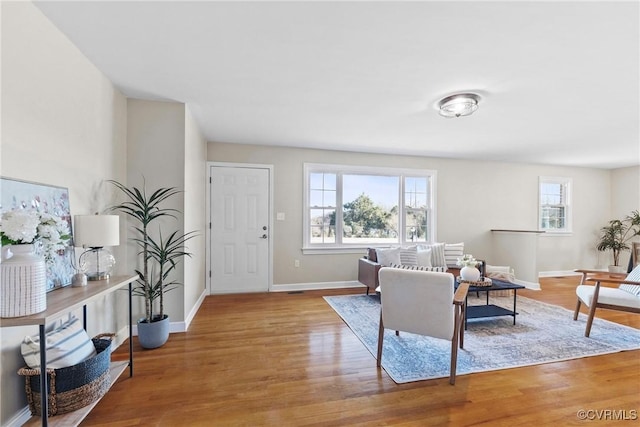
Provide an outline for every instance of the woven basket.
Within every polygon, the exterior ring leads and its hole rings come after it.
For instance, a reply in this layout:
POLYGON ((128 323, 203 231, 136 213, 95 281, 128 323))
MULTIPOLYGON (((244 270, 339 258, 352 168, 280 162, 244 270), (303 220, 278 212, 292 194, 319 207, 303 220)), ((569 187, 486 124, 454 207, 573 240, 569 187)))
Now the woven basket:
MULTIPOLYGON (((71 412, 88 405, 102 397, 109 389, 111 382, 109 370, 110 365, 111 343, 114 334, 101 334, 92 339, 97 354, 89 359, 69 367, 54 369, 47 369, 48 393, 48 416, 71 412)), ((24 368, 18 370, 19 375, 25 376, 25 390, 32 415, 41 415, 40 369, 24 368)))

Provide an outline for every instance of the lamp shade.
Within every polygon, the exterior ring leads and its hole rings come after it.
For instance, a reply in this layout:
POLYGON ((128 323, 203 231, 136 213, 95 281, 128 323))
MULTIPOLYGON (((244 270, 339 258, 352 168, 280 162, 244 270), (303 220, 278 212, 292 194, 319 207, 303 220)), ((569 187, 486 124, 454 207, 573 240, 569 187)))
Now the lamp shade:
POLYGON ((76 215, 74 218, 74 239, 76 247, 94 248, 108 246, 115 246, 119 245, 119 215, 76 215))

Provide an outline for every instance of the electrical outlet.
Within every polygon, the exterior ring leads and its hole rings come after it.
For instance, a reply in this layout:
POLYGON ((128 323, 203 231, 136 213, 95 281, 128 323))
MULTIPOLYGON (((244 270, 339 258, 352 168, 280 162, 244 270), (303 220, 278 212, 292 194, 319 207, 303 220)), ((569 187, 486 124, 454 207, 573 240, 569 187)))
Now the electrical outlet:
POLYGON ((296 259, 295 259, 294 263, 294 267, 299 268, 300 266, 300 260, 296 259))

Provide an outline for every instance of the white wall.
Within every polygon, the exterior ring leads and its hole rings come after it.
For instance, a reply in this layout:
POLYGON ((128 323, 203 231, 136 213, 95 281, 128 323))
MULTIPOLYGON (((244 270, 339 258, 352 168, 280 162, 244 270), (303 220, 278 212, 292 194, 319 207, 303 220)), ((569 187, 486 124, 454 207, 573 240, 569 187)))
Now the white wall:
POLYGON ((192 256, 184 258, 184 310, 188 320, 189 315, 193 314, 193 310, 202 294, 205 293, 205 241, 206 223, 205 219, 206 181, 206 154, 207 144, 191 115, 188 106, 185 112, 185 175, 184 180, 185 184, 184 203, 184 228, 187 232, 196 231, 198 235, 187 243, 187 247, 192 256))
POLYGON ((276 221, 274 229, 274 284, 289 284, 352 281, 357 279, 357 260, 362 254, 302 255, 302 232, 303 162, 416 168, 437 170, 437 241, 454 242, 465 241, 465 251, 490 262, 492 255, 491 229, 537 229, 538 176, 571 176, 574 186, 574 233, 569 236, 540 238, 538 256, 538 271, 563 271, 583 267, 594 267, 597 261, 592 242, 598 227, 608 219, 611 208, 609 204, 611 189, 610 171, 597 169, 560 167, 492 162, 480 162, 435 158, 385 155, 209 142, 207 160, 246 163, 266 163, 274 165, 274 212, 285 212, 286 221, 276 221), (299 268, 294 268, 294 259, 302 260, 299 268), (604 203, 593 203, 594 194, 604 203))
MULTIPOLYGON (((176 196, 173 207, 186 213, 176 224, 179 229, 199 230, 204 237, 204 208, 206 143, 186 106, 180 103, 127 100, 89 60, 29 2, 1 2, 2 58, 1 176, 66 187, 70 190, 71 215, 100 212, 120 201, 122 196, 106 180, 112 179, 128 185, 141 185, 143 175, 150 187, 173 186, 185 191, 176 196)), ((18 346, 25 335, 37 335, 37 328, 2 328, 0 334, 2 364, 0 370, 0 426, 16 422, 27 404, 24 391, 24 380, 15 373, 24 365, 18 346)), ((178 276, 185 286, 169 293, 166 304, 168 313, 179 322, 185 320, 185 313, 193 313, 196 302, 204 289, 205 250, 203 237, 198 237, 188 244, 194 256, 179 267, 178 276)), ((126 293, 116 293, 88 306, 88 331, 90 335, 127 330, 126 293)), ((116 273, 131 273, 135 267, 135 249, 128 254, 127 236, 130 230, 124 220, 121 225, 121 245, 114 250, 118 263, 116 273)), ((118 337, 117 344, 126 337, 118 337)))
MULTIPOLYGON (((187 322, 205 288, 205 246, 204 242, 205 226, 206 142, 202 136, 189 110, 184 104, 172 102, 163 102, 128 99, 127 155, 128 163, 128 186, 141 187, 145 180, 148 193, 163 187, 174 187, 181 192, 164 202, 163 207, 175 209, 182 213, 176 215, 177 219, 167 218, 159 220, 164 237, 177 229, 180 233, 196 231, 197 236, 187 242, 188 251, 192 253, 192 257, 185 257, 175 270, 174 278, 184 285, 165 294, 165 314, 169 315, 172 323, 187 322)), ((139 258, 130 243, 129 266, 138 265, 139 258)), ((138 300, 138 314, 142 315, 144 311, 142 301, 138 300)), ((173 330, 183 330, 187 325, 173 327, 173 330)))
MULTIPOLYGON (((100 211, 111 204, 110 193, 103 187, 103 179, 125 180, 126 166, 126 99, 30 2, 2 2, 1 37, 2 41, 1 122, 2 176, 66 187, 70 190, 71 215, 100 211)), ((0 369, 0 424, 5 425, 27 405, 24 389, 24 380, 15 373, 24 363, 20 354, 19 345, 24 336, 38 333, 37 327, 1 328, 0 335, 2 364, 0 369)), ((88 331, 90 335, 119 330, 126 325, 126 295, 115 295, 88 306, 88 331)), ((116 259, 124 259, 124 248, 115 251, 116 259)))
MULTIPOLYGON (((162 187, 174 187, 181 192, 162 203, 163 207, 184 212, 185 154, 185 105, 173 102, 163 102, 128 99, 127 156, 128 160, 127 185, 141 188, 146 185, 148 195, 162 187)), ((164 295, 164 312, 170 316, 172 322, 184 319, 184 293, 180 290, 173 290, 164 295)), ((176 229, 184 233, 184 215, 177 215, 177 219, 161 217, 158 221, 165 237, 176 229)), ((129 265, 135 265, 140 269, 134 243, 129 243, 129 265)), ((174 272, 174 277, 181 281, 184 276, 184 264, 180 263, 174 272)), ((142 317, 144 313, 142 298, 138 299, 138 311, 134 310, 134 316, 142 317)), ((149 233, 157 235, 157 231, 152 228, 149 233)))
MULTIPOLYGON (((635 167, 621 168, 612 171, 611 192, 611 213, 609 219, 621 219, 628 215, 635 210, 640 210, 640 166, 635 167)), ((622 252, 620 259, 620 266, 627 266, 629 261, 630 252, 622 252)), ((606 266, 612 257, 609 253, 605 254, 599 253, 602 260, 607 261, 606 266)), ((640 237, 636 237, 634 241, 640 241, 640 237)))

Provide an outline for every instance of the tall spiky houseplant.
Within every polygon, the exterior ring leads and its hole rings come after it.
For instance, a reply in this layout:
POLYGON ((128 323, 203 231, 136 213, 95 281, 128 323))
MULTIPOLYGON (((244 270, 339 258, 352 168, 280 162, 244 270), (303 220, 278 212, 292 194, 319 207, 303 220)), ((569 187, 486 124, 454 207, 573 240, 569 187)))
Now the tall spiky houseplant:
POLYGON ((112 207, 113 210, 122 212, 137 223, 134 227, 138 235, 132 239, 138 246, 142 264, 142 270, 135 270, 139 277, 132 293, 145 299, 145 322, 149 323, 164 319, 164 293, 169 291, 182 284, 176 280, 168 281, 170 273, 176 268, 179 261, 182 257, 192 255, 185 249, 185 242, 195 236, 194 232, 180 234, 177 230, 172 232, 164 239, 159 225, 157 237, 153 237, 150 232, 151 225, 159 219, 166 217, 176 218, 175 214, 180 212, 175 209, 162 207, 161 203, 181 192, 174 187, 160 188, 148 195, 144 183, 142 188, 133 187, 129 188, 119 182, 111 180, 109 182, 119 189, 128 199, 118 205, 112 207), (159 303, 159 312, 155 315, 154 306, 157 299, 159 303))
POLYGON ((609 221, 608 225, 600 229, 601 233, 600 238, 596 247, 599 251, 611 250, 613 255, 614 266, 619 266, 619 258, 622 251, 630 250, 629 241, 635 237, 640 235, 640 211, 634 210, 622 220, 618 219, 609 221))

